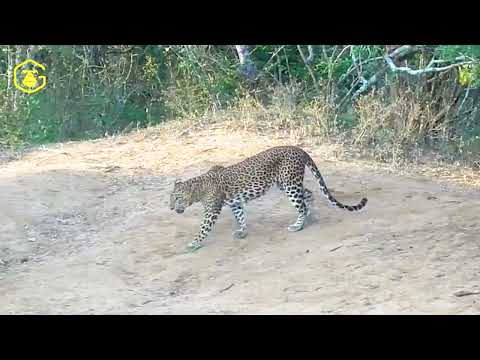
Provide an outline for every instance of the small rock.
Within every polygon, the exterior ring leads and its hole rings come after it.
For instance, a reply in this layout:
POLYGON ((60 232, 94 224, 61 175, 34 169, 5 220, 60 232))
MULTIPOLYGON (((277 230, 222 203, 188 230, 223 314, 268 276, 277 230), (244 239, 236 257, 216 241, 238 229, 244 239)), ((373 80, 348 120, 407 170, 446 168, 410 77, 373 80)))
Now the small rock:
POLYGON ((26 257, 22 258, 21 261, 20 259, 21 263, 25 263, 28 262, 29 259, 26 257))
POLYGON ((310 251, 308 248, 305 252, 305 253, 309 253, 310 251))

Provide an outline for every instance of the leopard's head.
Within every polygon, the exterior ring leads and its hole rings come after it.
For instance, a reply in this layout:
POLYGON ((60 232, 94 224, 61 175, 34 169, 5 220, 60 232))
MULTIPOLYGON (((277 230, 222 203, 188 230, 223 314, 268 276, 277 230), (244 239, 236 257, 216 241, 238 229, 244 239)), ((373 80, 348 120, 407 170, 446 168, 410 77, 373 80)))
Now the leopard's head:
POLYGON ((187 183, 182 182, 179 180, 174 181, 174 187, 172 192, 170 196, 170 209, 175 211, 180 214, 184 212, 186 208, 192 204, 192 198, 190 188, 187 183))

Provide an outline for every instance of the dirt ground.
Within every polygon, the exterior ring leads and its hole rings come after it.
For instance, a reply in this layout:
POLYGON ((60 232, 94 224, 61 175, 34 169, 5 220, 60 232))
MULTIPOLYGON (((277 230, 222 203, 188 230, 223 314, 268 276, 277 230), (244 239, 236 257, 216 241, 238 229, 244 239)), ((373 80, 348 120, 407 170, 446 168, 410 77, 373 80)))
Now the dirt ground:
MULTIPOLYGON (((285 196, 275 189, 246 207, 250 233, 246 239, 234 240, 231 235, 233 220, 231 213, 225 208, 205 247, 194 253, 186 253, 185 249, 198 230, 202 212, 200 205, 191 206, 182 216, 168 210, 168 197, 175 177, 187 178, 202 173, 214 164, 230 164, 274 145, 293 143, 290 139, 240 132, 234 142, 231 135, 220 129, 212 129, 194 134, 184 132, 167 136, 167 131, 153 131, 96 141, 56 145, 32 152, 20 159, 0 165, 0 314, 474 314, 480 312, 480 248, 478 212, 480 201, 479 187, 462 183, 466 175, 450 176, 440 172, 402 174, 361 161, 342 160, 336 147, 302 144, 316 161, 327 183, 339 200, 348 203, 357 203, 364 195, 370 199, 364 212, 351 213, 330 207, 321 195, 312 175, 307 171, 306 184, 314 193, 313 218, 302 232, 291 233, 285 228, 295 220, 295 211, 285 196)), ((469 174, 472 185, 480 178, 469 174)))

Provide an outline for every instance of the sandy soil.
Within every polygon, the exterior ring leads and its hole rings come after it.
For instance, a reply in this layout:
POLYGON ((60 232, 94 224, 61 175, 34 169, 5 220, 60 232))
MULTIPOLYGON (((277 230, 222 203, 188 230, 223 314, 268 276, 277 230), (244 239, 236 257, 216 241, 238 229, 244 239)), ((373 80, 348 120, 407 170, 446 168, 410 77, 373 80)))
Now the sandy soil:
POLYGON ((185 253, 185 248, 197 232, 202 212, 200 205, 191 206, 182 216, 168 210, 168 197, 175 176, 189 177, 205 171, 213 164, 230 164, 273 145, 293 143, 289 140, 241 132, 234 143, 230 134, 215 128, 196 135, 185 132, 173 137, 159 130, 104 140, 51 146, 0 166, 0 314, 404 314, 472 314, 480 311, 480 247, 478 214, 480 195, 477 186, 464 186, 434 177, 415 175, 400 175, 365 162, 336 159, 338 148, 303 144, 316 161, 328 184, 340 201, 355 203, 365 194, 370 200, 364 212, 353 214, 329 207, 308 171, 305 181, 315 194, 312 221, 302 232, 290 233, 285 228, 295 220, 295 211, 283 194, 274 190, 248 206, 249 237, 240 241, 231 238, 232 214, 225 209, 205 247, 194 253, 185 253))

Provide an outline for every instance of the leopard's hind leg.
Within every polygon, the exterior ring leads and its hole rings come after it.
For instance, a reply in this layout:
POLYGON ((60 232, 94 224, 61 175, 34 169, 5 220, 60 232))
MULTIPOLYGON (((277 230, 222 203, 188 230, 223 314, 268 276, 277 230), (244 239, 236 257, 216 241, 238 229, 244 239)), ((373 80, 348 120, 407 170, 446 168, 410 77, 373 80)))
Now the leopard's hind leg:
POLYGON ((313 195, 312 191, 306 188, 304 188, 304 194, 303 196, 305 204, 307 209, 306 216, 307 218, 311 213, 311 209, 313 202, 313 195))
POLYGON ((297 211, 298 215, 295 223, 288 226, 288 230, 292 232, 299 231, 303 229, 305 224, 305 220, 309 213, 309 208, 307 205, 307 198, 310 203, 312 197, 311 193, 308 189, 304 189, 302 183, 283 183, 282 187, 284 191, 297 211))
MULTIPOLYGON (((311 213, 311 207, 313 203, 313 195, 312 191, 306 188, 304 188, 303 193, 303 197, 306 208, 305 218, 306 217, 308 217, 311 213)), ((283 185, 279 182, 277 182, 276 186, 282 191, 287 193, 287 195, 289 195, 283 185)), ((295 202, 294 205, 295 207, 295 202)))
POLYGON ((279 187, 286 193, 295 209, 296 209, 298 214, 296 222, 288 226, 288 230, 292 232, 300 231, 304 228, 306 217, 309 213, 307 205, 311 203, 312 193, 309 189, 304 189, 303 185, 305 166, 302 162, 292 161, 286 161, 279 167, 279 175, 277 181, 280 185, 279 187))

